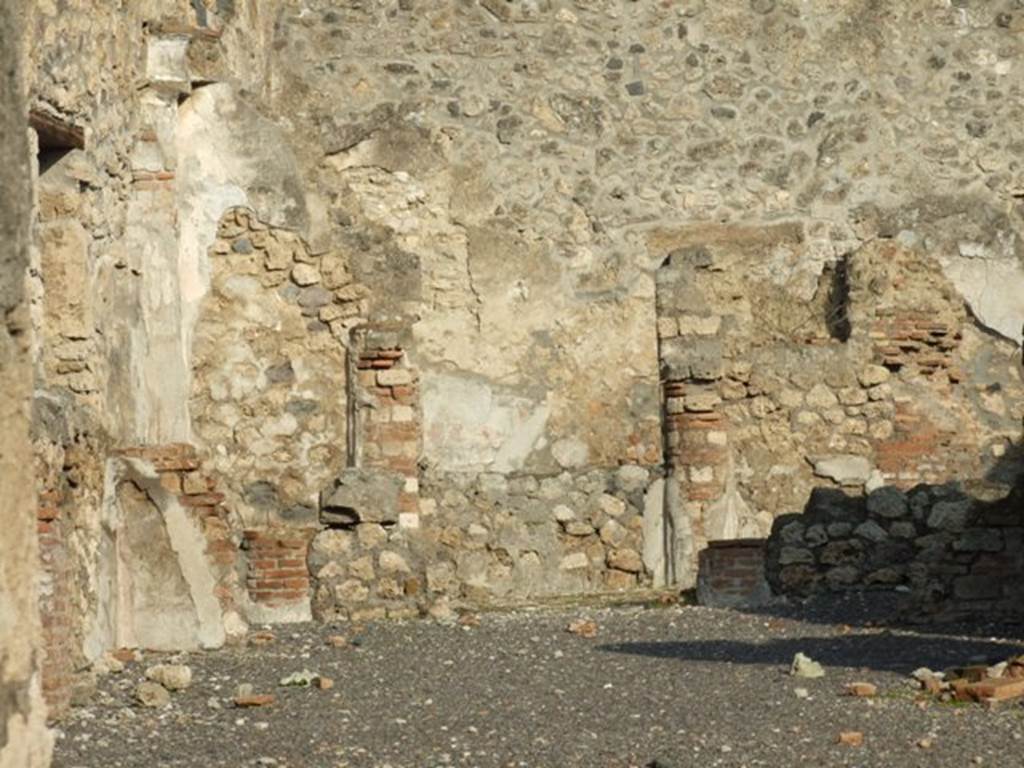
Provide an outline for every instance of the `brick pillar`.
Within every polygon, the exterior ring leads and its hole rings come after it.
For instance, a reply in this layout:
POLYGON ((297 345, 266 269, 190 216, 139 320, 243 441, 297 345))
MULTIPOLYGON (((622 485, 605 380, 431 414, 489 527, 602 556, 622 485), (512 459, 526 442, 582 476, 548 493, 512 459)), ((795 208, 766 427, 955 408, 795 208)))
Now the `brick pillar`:
POLYGON ((726 341, 722 317, 703 297, 714 293, 700 288, 716 278, 708 271, 712 258, 703 247, 683 247, 671 252, 658 270, 656 277, 656 302, 659 360, 663 389, 663 421, 668 510, 676 530, 670 548, 673 553, 673 571, 670 575, 677 585, 687 588, 695 585, 698 569, 698 554, 707 544, 708 538, 724 527, 719 519, 709 519, 709 513, 726 492, 731 468, 727 418, 724 412, 721 389, 726 341))
POLYGON ((47 490, 40 494, 37 510, 37 526, 42 576, 39 588, 39 601, 44 640, 42 666, 43 691, 51 720, 58 720, 65 715, 70 705, 72 689, 73 664, 76 653, 73 640, 71 622, 69 557, 66 548, 64 524, 61 513, 63 494, 56 490, 47 490))
POLYGON ((666 463, 670 482, 675 484, 675 495, 680 513, 677 521, 688 528, 683 532, 686 545, 681 553, 683 561, 676 564, 676 577, 681 583, 692 584, 697 574, 697 555, 708 543, 707 519, 706 514, 709 505, 725 493, 730 458, 729 453, 727 419, 720 409, 720 401, 715 384, 685 380, 667 381, 663 387, 666 439, 666 463))
POLYGON ((362 327, 355 336, 357 355, 355 362, 355 400, 359 405, 352 427, 357 432, 354 444, 356 465, 370 469, 377 468, 398 472, 406 477, 406 483, 399 500, 399 511, 406 514, 416 514, 419 508, 418 487, 419 459, 422 449, 422 428, 418 371, 412 368, 395 332, 369 330, 362 327))

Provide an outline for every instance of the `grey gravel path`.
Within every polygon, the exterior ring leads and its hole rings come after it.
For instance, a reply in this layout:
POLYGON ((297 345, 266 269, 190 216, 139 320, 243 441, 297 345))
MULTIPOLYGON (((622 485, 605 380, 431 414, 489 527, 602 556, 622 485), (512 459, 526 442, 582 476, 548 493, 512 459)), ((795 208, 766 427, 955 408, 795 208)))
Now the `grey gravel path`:
POLYGON ((1024 651, 1021 631, 974 626, 938 633, 835 623, 849 617, 812 608, 762 614, 674 606, 668 607, 529 611, 481 615, 479 627, 445 626, 424 621, 350 628, 307 625, 275 628, 271 645, 175 656, 194 668, 195 682, 161 711, 133 705, 131 694, 148 664, 168 660, 155 653, 102 680, 97 695, 62 725, 55 761, 57 768, 273 766, 280 768, 484 766, 661 766, 1024 766, 1024 705, 988 711, 979 705, 917 704, 906 675, 919 666, 939 668, 983 656, 996 660, 1024 651), (788 676, 788 663, 799 650, 826 664, 826 678, 806 680, 788 676), (335 679, 331 690, 278 686, 280 678, 305 668, 335 679), (239 682, 278 697, 272 706, 243 710, 230 703, 239 682), (877 700, 854 699, 841 695, 844 682, 872 681, 882 690, 877 700), (567 623, 583 615, 599 623, 598 636, 589 640, 566 632, 567 623), (849 729, 865 733, 862 748, 837 745, 837 735, 849 729), (324 638, 345 632, 358 645, 335 649, 324 638))

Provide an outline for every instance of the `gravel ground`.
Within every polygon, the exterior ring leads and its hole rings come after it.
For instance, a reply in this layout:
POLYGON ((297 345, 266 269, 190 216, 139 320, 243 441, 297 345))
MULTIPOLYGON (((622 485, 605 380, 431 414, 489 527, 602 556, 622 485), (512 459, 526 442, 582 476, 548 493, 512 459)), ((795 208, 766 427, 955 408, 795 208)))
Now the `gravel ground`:
POLYGON ((1023 652, 1021 628, 971 627, 920 630, 879 627, 884 605, 870 603, 799 607, 758 614, 687 606, 541 610, 481 615, 479 626, 443 625, 425 621, 337 627, 298 625, 273 628, 274 641, 266 645, 174 656, 150 655, 103 679, 88 706, 76 708, 60 728, 55 761, 57 768, 273 766, 279 768, 486 766, 682 767, 687 766, 1024 766, 1024 706, 1017 704, 990 710, 980 706, 917 702, 906 675, 922 665, 937 669, 983 657, 993 661, 1023 652), (195 682, 161 711, 139 707, 131 695, 149 664, 172 660, 191 665, 195 682), (824 679, 801 679, 788 676, 789 662, 799 650, 827 666, 824 679), (231 700, 241 682, 277 697, 272 706, 236 709, 231 700), (333 689, 279 686, 281 677, 306 669, 334 679, 333 689), (842 696, 843 683, 864 680, 879 685, 880 695, 872 700, 842 696), (598 636, 588 639, 565 631, 569 622, 582 616, 598 622, 598 636), (836 744, 839 732, 863 731, 861 748, 836 744), (332 647, 325 639, 341 632, 351 641, 347 647, 332 647))

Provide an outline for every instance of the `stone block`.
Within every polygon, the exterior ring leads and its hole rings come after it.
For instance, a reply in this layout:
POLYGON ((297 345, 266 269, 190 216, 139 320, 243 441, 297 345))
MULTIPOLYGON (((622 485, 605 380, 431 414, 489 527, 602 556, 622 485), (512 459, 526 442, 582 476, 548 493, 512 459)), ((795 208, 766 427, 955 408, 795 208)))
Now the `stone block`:
POLYGON ((75 221, 61 221, 40 226, 38 236, 38 245, 42 269, 46 277, 43 300, 47 329, 55 331, 70 339, 85 339, 93 332, 92 301, 89 295, 90 280, 88 272, 90 235, 84 227, 75 221))
POLYGON ((968 498, 959 500, 939 501, 934 505, 928 517, 927 522, 929 527, 952 532, 959 532, 964 530, 971 508, 971 502, 968 498))
POLYGON ((191 77, 189 73, 187 53, 190 40, 186 34, 151 37, 148 42, 146 61, 146 75, 151 85, 161 90, 176 93, 188 93, 191 89, 191 77))
POLYGON ((667 340, 662 346, 662 360, 667 378, 679 380, 712 381, 720 379, 723 374, 722 349, 721 343, 717 340, 688 337, 684 340, 678 339, 667 340))
POLYGON ((864 387, 873 387, 885 383, 891 376, 890 370, 881 365, 872 364, 864 367, 858 376, 859 383, 864 387))
POLYGON ((574 552, 562 558, 559 565, 559 569, 565 571, 584 570, 589 567, 589 559, 584 552, 574 552))
POLYGON ((798 545, 804 543, 805 525, 801 522, 797 520, 784 525, 779 528, 779 537, 785 544, 798 545))
POLYGON ((779 565, 808 564, 814 563, 815 558, 813 554, 810 550, 791 546, 784 546, 781 550, 778 559, 779 565))
POLYGON ((824 525, 820 524, 816 524, 809 527, 805 534, 804 539, 810 546, 815 547, 819 546, 827 542, 829 538, 824 525))
POLYGON ((967 530, 953 542, 953 549, 962 552, 996 552, 1002 550, 1004 546, 1003 536, 1001 530, 989 528, 973 528, 967 530))
POLYGON ((866 457, 849 454, 841 454, 818 458, 814 463, 814 472, 817 476, 831 479, 843 486, 853 486, 862 485, 869 479, 872 469, 871 463, 866 457))
POLYGON ((405 486, 405 477, 400 473, 377 469, 345 469, 320 496, 320 521, 326 525, 347 526, 362 522, 391 523, 397 522, 399 511, 399 495, 405 486))
POLYGON ((863 538, 876 543, 884 541, 889 538, 888 532, 873 520, 869 520, 855 527, 854 533, 863 538))
POLYGON ((829 542, 821 551, 820 560, 823 564, 832 565, 859 565, 863 559, 863 542, 855 540, 829 542))
POLYGON ((401 386, 413 383, 413 376, 411 370, 404 368, 391 368, 378 371, 376 375, 377 384, 381 386, 401 386))
POLYGON ((867 507, 869 514, 880 517, 890 519, 902 517, 909 514, 909 506, 905 495, 897 489, 890 486, 885 486, 871 492, 867 498, 867 507))
POLYGON ((643 571, 643 562, 639 553, 632 549, 626 548, 611 550, 607 556, 607 564, 611 568, 632 573, 639 573, 643 571))

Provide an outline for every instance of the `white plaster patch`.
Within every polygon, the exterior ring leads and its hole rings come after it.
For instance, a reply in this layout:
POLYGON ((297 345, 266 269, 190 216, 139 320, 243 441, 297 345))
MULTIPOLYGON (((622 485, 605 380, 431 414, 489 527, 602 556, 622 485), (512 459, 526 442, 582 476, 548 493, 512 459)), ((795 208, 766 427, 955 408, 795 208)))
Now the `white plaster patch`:
POLYGON ((488 469, 492 471, 507 472, 522 468, 527 458, 535 449, 542 437, 549 413, 549 406, 526 398, 494 392, 490 385, 478 379, 426 372, 422 374, 423 389, 422 398, 424 429, 424 449, 439 469, 451 471, 488 469))
MULTIPOLYGON (((959 258, 942 258, 940 262, 944 272, 968 303, 975 317, 987 327, 1020 344, 1022 326, 1024 322, 1024 269, 1016 259, 992 258, 981 258, 982 254, 969 250, 969 255, 959 258)), ((961 244, 960 248, 962 254, 966 244, 961 244)))
POLYGON ((665 586, 667 582, 668 570, 666 566, 667 550, 665 523, 665 481, 660 478, 653 481, 645 494, 643 516, 643 548, 642 557, 646 570, 652 574, 652 586, 657 587, 665 586))
POLYGON ((190 90, 190 76, 187 64, 187 54, 190 38, 185 34, 163 37, 152 37, 148 39, 146 62, 146 75, 150 82, 158 87, 183 92, 190 90))

